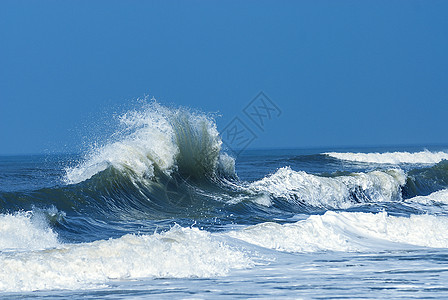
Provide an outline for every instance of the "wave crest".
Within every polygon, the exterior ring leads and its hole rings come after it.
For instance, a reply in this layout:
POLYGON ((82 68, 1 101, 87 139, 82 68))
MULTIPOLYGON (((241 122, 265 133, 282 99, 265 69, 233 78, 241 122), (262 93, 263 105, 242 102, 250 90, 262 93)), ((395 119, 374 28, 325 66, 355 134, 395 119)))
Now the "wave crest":
MULTIPOLYGON (((175 171, 189 177, 195 178, 214 175, 220 165, 221 146, 222 142, 213 119, 206 115, 189 111, 183 108, 173 109, 161 106, 156 102, 152 102, 141 109, 127 112, 119 117, 120 127, 114 135, 115 141, 102 146, 94 147, 77 166, 66 169, 65 182, 69 184, 80 183, 105 170, 110 166, 120 171, 130 173, 140 179, 153 179, 158 172, 168 175, 175 171)), ((228 166, 229 160, 222 172, 235 170, 228 166)))

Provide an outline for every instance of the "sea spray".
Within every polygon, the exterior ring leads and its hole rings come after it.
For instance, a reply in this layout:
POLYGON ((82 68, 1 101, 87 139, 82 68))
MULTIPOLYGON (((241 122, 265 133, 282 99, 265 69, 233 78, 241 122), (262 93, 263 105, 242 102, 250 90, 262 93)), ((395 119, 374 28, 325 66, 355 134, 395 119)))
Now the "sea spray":
MULTIPOLYGON (((67 168, 66 172, 65 181, 70 184, 75 184, 86 180, 110 167, 113 167, 123 172, 127 171, 139 179, 153 179, 157 171, 169 175, 174 171, 179 172, 185 176, 194 178, 214 175, 220 165, 221 146, 222 142, 213 119, 209 116, 182 108, 168 108, 160 105, 156 102, 151 102, 140 109, 127 112, 119 117, 120 128, 116 133, 116 140, 103 146, 93 148, 81 163, 74 167, 67 168)), ((235 167, 227 166, 231 161, 227 159, 223 172, 233 172, 235 167)))

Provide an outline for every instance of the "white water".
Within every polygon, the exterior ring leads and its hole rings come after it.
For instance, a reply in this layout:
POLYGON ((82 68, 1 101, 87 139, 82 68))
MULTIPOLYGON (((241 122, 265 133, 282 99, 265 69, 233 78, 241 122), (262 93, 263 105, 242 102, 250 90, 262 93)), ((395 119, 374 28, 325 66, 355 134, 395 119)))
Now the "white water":
POLYGON ((400 200, 401 198, 400 187, 405 184, 406 176, 404 172, 400 169, 392 169, 385 171, 374 171, 366 173, 355 173, 346 176, 330 177, 325 177, 309 174, 303 171, 295 171, 288 167, 283 167, 273 174, 253 183, 249 186, 253 191, 265 193, 277 198, 284 198, 289 201, 303 203, 314 206, 326 206, 336 208, 346 208, 353 205, 350 200, 350 194, 361 191, 365 195, 373 202, 400 200))
POLYGON ((397 152, 375 153, 346 153, 332 152, 324 153, 325 155, 342 160, 360 162, 370 163, 385 164, 401 164, 405 163, 412 164, 435 164, 440 162, 443 160, 448 160, 448 153, 443 151, 435 152, 431 152, 427 150, 424 151, 411 153, 409 152, 397 152))
MULTIPOLYGON (((47 239, 51 232, 41 231, 39 236, 35 233, 40 229, 18 227, 4 230, 7 232, 16 231, 16 236, 23 240, 34 239, 30 244, 22 243, 18 245, 29 251, 13 252, 0 252, 0 291, 26 291, 56 289, 81 289, 98 287, 112 280, 127 280, 141 278, 206 278, 226 275, 231 270, 251 267, 255 263, 246 251, 230 247, 209 233, 195 228, 183 228, 176 226, 167 232, 153 235, 135 235, 129 234, 117 239, 102 240, 89 243, 73 244, 60 244, 54 241, 35 245, 34 240, 47 239), (35 251, 43 247, 49 249, 35 251)), ((20 222, 22 217, 16 216, 20 222)), ((13 220, 12 224, 18 224, 13 220)))

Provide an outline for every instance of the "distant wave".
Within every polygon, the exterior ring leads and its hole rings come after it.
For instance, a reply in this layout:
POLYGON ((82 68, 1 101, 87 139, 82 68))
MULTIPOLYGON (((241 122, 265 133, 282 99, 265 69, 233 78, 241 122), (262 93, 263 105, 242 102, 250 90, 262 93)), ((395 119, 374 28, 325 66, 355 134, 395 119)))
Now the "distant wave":
POLYGON ((358 203, 389 201, 394 201, 401 200, 401 187, 406 183, 406 174, 400 169, 392 169, 384 171, 374 171, 366 173, 354 173, 343 176, 326 177, 309 174, 303 171, 295 171, 288 167, 283 167, 273 174, 266 177, 249 185, 250 189, 268 194, 275 198, 283 198, 294 203, 319 207, 346 208, 358 203))
MULTIPOLYGON (((441 248, 448 248, 448 217, 442 216, 420 215, 412 215, 408 217, 398 217, 390 216, 386 213, 369 213, 337 212, 329 211, 322 215, 313 215, 306 219, 293 223, 283 225, 271 222, 258 224, 239 231, 231 231, 229 235, 255 245, 280 251, 295 252, 342 251, 346 252, 355 251, 368 251, 374 249, 394 249, 396 243, 418 246, 441 248)), ((402 244, 399 248, 403 249, 402 244)))
POLYGON ((416 152, 412 153, 408 152, 397 152, 375 153, 350 153, 328 152, 324 154, 337 159, 349 161, 362 162, 366 163, 389 164, 435 164, 440 162, 443 160, 448 160, 448 153, 442 151, 436 152, 432 152, 425 150, 427 151, 416 152))

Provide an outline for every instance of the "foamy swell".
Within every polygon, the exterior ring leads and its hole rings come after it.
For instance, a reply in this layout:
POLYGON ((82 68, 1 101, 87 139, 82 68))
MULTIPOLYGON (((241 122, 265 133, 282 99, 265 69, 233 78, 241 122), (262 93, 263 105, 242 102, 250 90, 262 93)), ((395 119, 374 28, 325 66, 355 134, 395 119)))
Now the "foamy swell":
POLYGON ((79 289, 93 287, 104 284, 111 280, 118 280, 144 278, 179 278, 219 276, 227 274, 230 270, 251 267, 253 263, 250 257, 241 250, 233 248, 214 238, 211 234, 195 228, 182 228, 177 226, 165 233, 150 235, 126 235, 117 239, 104 240, 81 244, 61 245, 56 249, 41 251, 10 253, 0 253, 0 291, 25 291, 55 289, 79 289))
POLYGON ((397 152, 375 153, 347 153, 329 152, 324 154, 341 160, 370 163, 385 164, 402 164, 406 163, 411 164, 434 164, 438 163, 443 160, 448 160, 448 153, 440 151, 438 152, 432 152, 425 150, 427 151, 416 152, 412 153, 406 152, 397 152))
POLYGON ((370 213, 334 212, 329 211, 322 215, 314 215, 305 220, 290 224, 281 225, 276 223, 264 223, 249 227, 243 230, 229 232, 231 236, 262 247, 283 251, 294 252, 339 251, 365 251, 382 249, 403 248, 402 244, 427 247, 448 248, 448 217, 425 215, 412 215, 408 217, 398 217, 388 216, 386 212, 376 214, 370 213))
POLYGON ((314 206, 322 206, 336 208, 346 208, 351 206, 357 202, 372 202, 401 200, 401 186, 405 184, 406 176, 402 170, 398 169, 393 169, 385 171, 376 171, 365 173, 354 173, 347 176, 329 177, 325 177, 309 174, 303 171, 295 171, 287 167, 279 169, 277 172, 258 181, 251 183, 249 187, 254 191, 261 192, 276 198, 282 198, 292 202, 314 206))
POLYGON ((138 110, 127 112, 120 117, 120 128, 114 135, 116 140, 100 147, 94 147, 80 164, 66 170, 65 181, 70 184, 78 183, 88 179, 111 166, 123 172, 127 172, 139 179, 153 179, 156 169, 169 175, 174 171, 195 177, 207 175, 214 175, 217 169, 222 165, 225 171, 231 171, 235 168, 228 163, 235 163, 223 157, 224 164, 220 163, 221 140, 214 121, 206 115, 191 112, 185 109, 171 109, 161 106, 154 102, 138 110))

